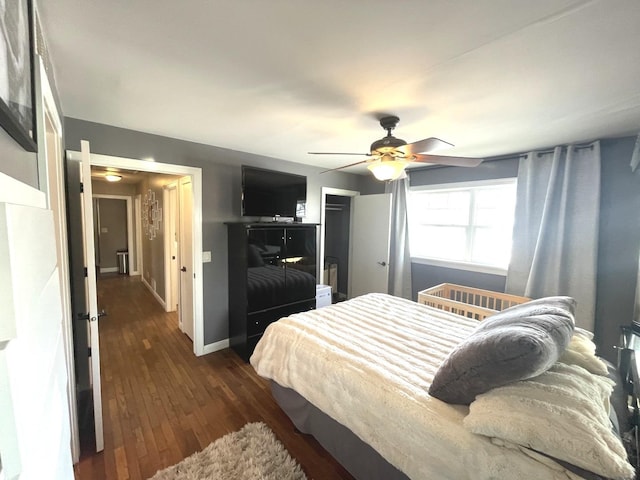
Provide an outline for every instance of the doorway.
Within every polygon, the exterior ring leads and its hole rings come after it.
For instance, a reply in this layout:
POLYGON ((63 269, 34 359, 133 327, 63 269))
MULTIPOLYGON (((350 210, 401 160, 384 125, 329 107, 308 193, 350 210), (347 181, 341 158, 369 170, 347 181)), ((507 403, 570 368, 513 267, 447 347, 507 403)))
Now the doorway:
POLYGON ((337 189, 323 187, 321 191, 322 197, 321 202, 320 263, 321 280, 323 284, 331 286, 332 296, 332 303, 346 300, 349 292, 349 261, 351 237, 352 199, 360 193, 356 191, 337 189))
MULTIPOLYGON (((201 215, 202 209, 202 172, 199 168, 165 164, 93 154, 89 153, 89 142, 82 140, 83 153, 67 151, 67 193, 73 201, 69 201, 69 218, 83 218, 82 212, 76 212, 84 202, 89 201, 86 211, 93 212, 91 201, 91 181, 85 182, 79 176, 81 170, 85 171, 84 178, 90 178, 89 169, 94 166, 115 168, 122 171, 149 172, 154 177, 159 177, 164 174, 172 175, 174 179, 180 177, 188 177, 192 185, 192 222, 194 231, 192 236, 193 268, 190 272, 193 294, 190 299, 194 314, 192 323, 194 332, 191 350, 197 355, 204 354, 202 294, 202 267, 201 263, 202 233, 201 215), (84 198, 83 202, 77 202, 77 198, 84 198), (83 196, 83 188, 87 195, 83 196)), ((76 229, 69 228, 70 242, 76 254, 71 256, 74 290, 74 319, 77 315, 79 320, 75 322, 74 340, 76 367, 80 366, 86 374, 78 376, 76 387, 81 391, 87 391, 94 407, 93 423, 95 427, 96 449, 100 450, 103 444, 102 427, 103 412, 101 407, 99 345, 98 337, 99 319, 105 312, 98 312, 95 298, 91 288, 85 289, 85 279, 88 272, 93 272, 93 261, 85 263, 77 253, 87 250, 82 247, 84 240, 93 240, 92 230, 95 223, 92 217, 87 217, 87 234, 83 234, 81 228, 78 236, 76 229), (91 326, 91 349, 86 348, 87 340, 86 330, 91 326), (86 334, 77 332, 82 324, 86 334)), ((147 215, 144 233, 154 239, 162 220, 162 209, 158 202, 149 200, 156 187, 149 184, 149 188, 145 187, 145 202, 142 213, 147 215)), ((163 279, 162 258, 163 254, 161 246, 159 253, 160 267, 157 271, 158 278, 163 279)), ((87 258, 95 258, 92 241, 87 258)), ((162 292, 164 287, 159 285, 157 291, 162 292)), ((162 244, 162 240, 158 239, 154 245, 162 244)), ((161 186, 157 194, 161 195, 161 186)), ((164 300, 160 298, 162 305, 164 300)))
POLYGON ((93 194, 94 214, 95 223, 94 225, 96 252, 96 263, 100 274, 111 273, 130 274, 134 276, 137 272, 131 267, 134 262, 134 253, 133 238, 134 239, 131 198, 126 196, 98 194, 93 194))
MULTIPOLYGON (((196 357, 205 354, 204 343, 203 291, 202 254, 202 172, 200 168, 180 165, 159 163, 153 161, 132 159, 91 153, 90 158, 90 166, 106 167, 143 172, 172 175, 190 179, 190 192, 189 196, 192 206, 191 220, 192 224, 191 247, 191 262, 192 266, 188 273, 192 290, 191 298, 193 334, 193 350, 196 357)), ((81 161, 80 151, 67 151, 67 158, 76 161, 81 161)))
POLYGON ((166 312, 178 311, 178 325, 181 331, 193 341, 194 336, 193 321, 193 304, 190 300, 193 296, 193 195, 192 180, 189 175, 163 186, 163 201, 165 206, 166 218, 164 226, 164 250, 166 312))

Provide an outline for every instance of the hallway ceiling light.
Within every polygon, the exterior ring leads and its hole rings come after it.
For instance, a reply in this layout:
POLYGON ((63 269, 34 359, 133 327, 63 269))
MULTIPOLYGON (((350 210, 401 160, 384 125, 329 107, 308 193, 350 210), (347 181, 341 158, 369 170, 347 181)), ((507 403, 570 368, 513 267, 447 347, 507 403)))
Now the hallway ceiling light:
POLYGON ((105 174, 105 179, 110 182, 117 182, 122 180, 122 176, 115 174, 107 174, 106 176, 105 174))

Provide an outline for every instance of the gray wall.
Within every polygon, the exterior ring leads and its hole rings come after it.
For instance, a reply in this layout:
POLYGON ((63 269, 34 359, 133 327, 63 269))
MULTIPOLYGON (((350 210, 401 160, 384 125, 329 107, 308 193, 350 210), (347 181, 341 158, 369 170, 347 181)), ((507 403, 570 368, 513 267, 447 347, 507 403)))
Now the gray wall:
POLYGON ((307 203, 308 216, 304 221, 316 223, 320 220, 321 187, 328 187, 361 191, 365 193, 379 190, 380 186, 369 177, 338 172, 320 174, 322 169, 266 157, 200 144, 69 118, 65 118, 65 140, 67 149, 80 150, 80 140, 88 140, 94 153, 138 159, 151 158, 158 162, 198 167, 203 171, 203 250, 212 252, 212 262, 203 264, 204 306, 204 333, 205 345, 227 338, 228 332, 227 243, 225 222, 241 220, 240 205, 241 165, 245 164, 306 175, 308 180, 307 203))
POLYGON ((411 268, 413 292, 413 299, 417 302, 417 296, 419 291, 444 283, 449 283, 483 289, 498 292, 504 292, 505 288, 506 276, 502 275, 492 274, 449 268, 418 263, 412 263, 411 268))
MULTIPOLYGON (((176 181, 179 177, 170 175, 158 174, 150 174, 144 176, 143 180, 139 185, 139 191, 142 196, 142 204, 149 191, 153 191, 159 208, 163 213, 163 217, 159 222, 155 237, 151 239, 146 235, 143 227, 142 237, 143 277, 160 298, 166 301, 165 294, 164 235, 164 230, 167 212, 167 208, 164 204, 163 191, 163 187, 172 182, 176 181)), ((145 208, 143 204, 142 209, 145 208)))
POLYGON ((483 163, 476 167, 471 168, 451 167, 443 167, 415 169, 410 170, 410 186, 433 185, 483 180, 503 178, 512 178, 517 177, 518 163, 518 156, 514 155, 513 157, 501 159, 489 159, 483 163))
POLYGON ((634 302, 640 244, 640 170, 632 173, 629 165, 635 141, 632 136, 615 140, 601 141, 601 153, 602 157, 600 221, 597 291, 596 300, 596 320, 595 331, 599 354, 612 361, 616 360, 617 354, 613 347, 619 343, 620 325, 628 325, 633 319, 634 302))

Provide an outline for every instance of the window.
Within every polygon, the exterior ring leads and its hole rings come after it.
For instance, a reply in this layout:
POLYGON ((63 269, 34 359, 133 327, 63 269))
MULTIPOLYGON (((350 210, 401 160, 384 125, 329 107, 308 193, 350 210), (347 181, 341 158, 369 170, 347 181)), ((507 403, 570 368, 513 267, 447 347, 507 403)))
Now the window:
POLYGON ((412 258, 469 264, 487 266, 506 271, 510 258, 516 194, 516 179, 497 180, 451 185, 441 185, 410 189, 408 200, 408 209, 410 250, 412 258))

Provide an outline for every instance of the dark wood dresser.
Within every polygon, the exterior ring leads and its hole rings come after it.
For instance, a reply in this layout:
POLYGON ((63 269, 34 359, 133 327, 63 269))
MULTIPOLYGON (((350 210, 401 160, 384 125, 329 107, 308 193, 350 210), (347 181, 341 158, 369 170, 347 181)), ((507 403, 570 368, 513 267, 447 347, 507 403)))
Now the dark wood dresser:
POLYGON ((247 362, 267 326, 280 318, 298 312, 315 308, 317 257, 317 225, 297 223, 227 223, 228 231, 229 321, 230 346, 247 362))

